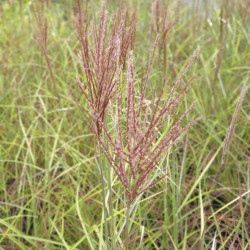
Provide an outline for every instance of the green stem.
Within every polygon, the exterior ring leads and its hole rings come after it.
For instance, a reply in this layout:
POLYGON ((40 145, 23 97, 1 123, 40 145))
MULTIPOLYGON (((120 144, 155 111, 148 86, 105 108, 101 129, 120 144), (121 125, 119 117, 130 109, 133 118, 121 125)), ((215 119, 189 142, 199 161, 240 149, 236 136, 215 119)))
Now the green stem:
POLYGON ((108 164, 108 181, 109 195, 110 193, 109 200, 109 212, 111 216, 111 229, 110 227, 111 231, 111 240, 112 238, 111 243, 112 249, 116 250, 115 239, 115 230, 114 219, 113 210, 112 193, 112 183, 111 172, 111 168, 108 164))
POLYGON ((127 199, 127 204, 126 217, 125 232, 125 250, 129 250, 129 227, 130 211, 130 206, 131 204, 128 198, 127 199))
POLYGON ((104 162, 102 156, 102 152, 100 144, 98 145, 99 153, 100 157, 99 158, 100 163, 101 179, 102 191, 103 201, 104 217, 104 227, 105 239, 107 250, 109 250, 109 245, 108 228, 107 215, 107 211, 105 203, 106 195, 105 189, 104 174, 103 168, 104 162))

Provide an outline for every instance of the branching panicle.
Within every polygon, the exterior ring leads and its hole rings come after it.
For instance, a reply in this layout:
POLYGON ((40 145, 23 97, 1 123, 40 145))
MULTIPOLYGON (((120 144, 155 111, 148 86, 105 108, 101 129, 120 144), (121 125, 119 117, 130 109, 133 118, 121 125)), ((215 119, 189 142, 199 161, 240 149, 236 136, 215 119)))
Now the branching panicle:
MULTIPOLYGON (((81 47, 79 57, 86 80, 83 85, 78 77, 77 82, 90 105, 92 120, 94 125, 90 128, 96 135, 97 140, 110 164, 113 168, 120 181, 123 185, 130 203, 140 194, 161 181, 166 176, 163 176, 150 184, 146 184, 152 170, 159 164, 169 148, 173 146, 180 138, 181 134, 199 120, 197 119, 182 128, 182 122, 187 115, 194 106, 195 102, 184 112, 177 121, 174 121, 172 114, 176 109, 181 97, 195 78, 195 76, 189 80, 181 89, 181 84, 185 75, 189 69, 199 50, 196 50, 189 62, 171 90, 166 100, 162 102, 162 98, 166 84, 166 79, 163 80, 162 88, 156 101, 146 99, 146 92, 152 65, 156 49, 162 37, 158 34, 156 38, 151 59, 148 66, 145 78, 142 84, 140 96, 137 100, 135 97, 135 81, 133 61, 133 51, 131 47, 134 43, 135 25, 135 16, 134 14, 129 22, 128 11, 123 16, 121 6, 113 18, 113 23, 111 27, 111 32, 108 32, 108 14, 102 5, 98 24, 98 28, 95 20, 93 31, 89 34, 87 27, 89 25, 88 18, 82 19, 80 1, 79 2, 79 13, 76 24, 79 40, 81 47), (126 102, 121 102, 121 86, 123 82, 121 75, 127 59, 127 55, 130 50, 127 66, 126 89, 127 93, 126 98, 126 102), (172 124, 168 131, 161 135, 160 131, 170 118, 172 124), (109 114, 112 120, 111 125, 103 121, 106 114, 109 114), (178 94, 175 94, 178 88, 179 90, 178 94)), ((84 15, 87 16, 87 10, 84 15)))
MULTIPOLYGON (((187 88, 195 78, 195 76, 184 85, 177 95, 175 95, 176 90, 179 88, 184 76, 187 72, 196 56, 199 50, 196 50, 180 77, 176 82, 169 95, 166 101, 161 100, 166 84, 165 78, 161 90, 152 110, 153 102, 146 99, 146 89, 153 58, 150 63, 147 72, 140 99, 136 101, 134 93, 134 86, 135 84, 133 62, 133 53, 131 50, 128 62, 127 73, 127 101, 124 107, 120 101, 119 92, 120 83, 116 84, 117 97, 115 106, 110 99, 109 104, 109 108, 112 121, 112 126, 114 133, 114 139, 109 132, 110 128, 100 120, 101 127, 104 132, 104 137, 107 142, 108 147, 103 150, 111 165, 120 176, 119 176, 131 202, 140 194, 161 181, 165 176, 161 177, 147 186, 148 178, 152 170, 161 162, 162 158, 167 152, 167 150, 180 140, 181 134, 198 121, 199 118, 193 121, 184 127, 182 127, 182 122, 197 102, 192 103, 188 109, 183 113, 177 121, 173 123, 166 134, 157 139, 160 134, 160 130, 171 116, 171 114, 175 109, 180 100, 181 96, 186 93, 187 88), (122 134, 121 129, 121 124, 125 125, 124 131, 127 133, 122 134), (121 113, 124 113, 126 120, 123 119, 121 113), (116 112, 113 110, 116 105, 116 112), (132 183, 129 187, 128 183, 132 183), (134 180, 131 182, 131 178, 134 180)), ((97 140, 103 145, 103 138, 98 135, 98 131, 94 130, 97 136, 97 140)))
POLYGON ((105 9, 105 5, 102 6, 100 11, 98 27, 97 27, 95 19, 94 22, 92 32, 89 32, 88 27, 90 24, 87 13, 87 9, 85 9, 84 14, 85 18, 83 20, 82 10, 80 2, 78 0, 78 9, 79 13, 75 20, 78 37, 81 47, 79 57, 86 80, 83 85, 78 77, 77 82, 86 98, 91 108, 93 123, 99 135, 103 127, 99 124, 99 120, 103 122, 109 103, 117 93, 117 86, 122 67, 123 67, 126 60, 128 50, 132 48, 135 29, 135 15, 132 16, 130 23, 129 24, 127 15, 118 15, 122 11, 120 8, 114 17, 110 33, 107 28, 109 20, 108 12, 105 9))

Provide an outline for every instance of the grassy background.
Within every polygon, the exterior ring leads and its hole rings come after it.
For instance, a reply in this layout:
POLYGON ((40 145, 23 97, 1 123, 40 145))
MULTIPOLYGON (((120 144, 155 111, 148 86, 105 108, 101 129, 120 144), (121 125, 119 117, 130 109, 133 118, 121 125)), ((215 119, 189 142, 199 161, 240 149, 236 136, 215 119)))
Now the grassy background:
MULTIPOLYGON (((79 46, 72 18, 75 1, 53 1, 46 14, 48 18, 48 53, 57 84, 55 89, 51 81, 45 60, 36 42, 35 36, 36 28, 30 1, 11 1, 0 2, 0 169, 0 249, 104 249, 105 245, 103 238, 103 207, 101 194, 100 173, 94 158, 95 154, 95 139, 88 128, 89 122, 82 109, 88 107, 75 81, 75 77, 82 74, 76 54, 79 46)), ((185 79, 189 78, 195 73, 199 74, 178 110, 183 111, 191 101, 197 100, 198 104, 188 117, 189 121, 201 115, 203 119, 186 133, 182 143, 174 148, 164 167, 170 177, 178 185, 162 182, 147 192, 134 211, 130 230, 132 245, 134 249, 210 249, 215 241, 218 249, 248 249, 249 195, 240 196, 249 190, 249 103, 249 95, 245 98, 229 148, 224 166, 220 169, 223 141, 230 123, 244 82, 248 80, 249 45, 247 11, 247 1, 223 1, 216 7, 204 5, 203 1, 196 0, 189 5, 180 5, 176 14, 178 21, 171 31, 167 43, 168 60, 167 77, 172 80, 176 79, 197 47, 201 48, 199 55, 185 79)), ((127 1, 127 7, 137 9, 137 30, 135 48, 135 70, 139 76, 145 71, 152 49, 152 40, 156 36, 150 31, 151 1, 127 1)), ((162 81, 162 59, 157 53, 150 78, 150 88, 157 90, 162 81)), ((125 217, 125 206, 113 193, 114 212, 118 232, 125 217)), ((109 14, 113 13, 120 1, 108 1, 109 14)), ((113 187, 119 193, 119 184, 114 177, 113 187)), ((117 240, 117 246, 122 240, 122 234, 117 240)), ((97 0, 94 8, 99 9, 97 0)))

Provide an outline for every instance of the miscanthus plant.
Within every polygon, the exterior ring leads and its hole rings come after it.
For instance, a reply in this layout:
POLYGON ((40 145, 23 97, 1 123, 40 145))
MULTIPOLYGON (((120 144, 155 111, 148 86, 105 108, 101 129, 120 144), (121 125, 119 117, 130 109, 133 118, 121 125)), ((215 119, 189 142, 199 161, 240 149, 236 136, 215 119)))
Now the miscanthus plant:
MULTIPOLYGON (((98 141, 101 145, 110 164, 113 168, 117 176, 124 187, 127 198, 128 205, 139 195, 163 179, 164 175, 149 185, 146 185, 150 172, 159 164, 162 159, 162 155, 166 153, 168 149, 180 139, 180 135, 192 125, 197 122, 200 118, 193 121, 184 127, 182 127, 182 121, 194 106, 196 102, 192 103, 188 109, 177 119, 172 116, 179 102, 181 97, 185 92, 196 76, 192 77, 181 89, 176 96, 175 92, 180 86, 184 76, 199 51, 196 50, 185 69, 171 90, 166 100, 162 100, 162 96, 164 92, 166 84, 166 78, 164 81, 158 98, 154 101, 146 98, 146 89, 148 82, 152 61, 149 65, 139 98, 135 98, 135 85, 133 61, 133 51, 131 51, 128 63, 127 75, 126 102, 121 102, 121 97, 124 93, 120 89, 120 84, 116 84, 116 95, 114 99, 109 101, 109 114, 112 120, 112 131, 110 132, 109 126, 104 123, 99 119, 97 113, 95 119, 97 119, 103 131, 103 136, 100 135, 97 129, 92 129, 95 134, 98 141), (159 138, 160 130, 169 119, 173 121, 167 133, 159 138)), ((91 107, 94 104, 89 103, 91 107)), ((158 42, 158 37, 156 43, 158 42)))
POLYGON ((133 34, 135 27, 135 22, 130 23, 127 28, 124 18, 119 19, 118 24, 113 24, 109 37, 107 32, 108 15, 103 8, 100 14, 99 27, 94 27, 92 34, 93 42, 89 37, 86 26, 82 25, 82 19, 79 15, 77 28, 80 42, 82 47, 79 56, 85 77, 83 82, 77 77, 77 82, 88 102, 91 112, 91 129, 96 136, 99 147, 99 154, 103 153, 109 163, 108 168, 112 168, 124 189, 125 202, 127 209, 125 224, 125 249, 129 249, 129 219, 132 205, 140 195, 167 177, 166 174, 158 175, 154 180, 152 173, 164 159, 169 149, 181 139, 181 134, 200 119, 200 117, 184 126, 182 122, 197 102, 192 103, 180 117, 176 114, 176 109, 187 89, 196 76, 184 83, 184 77, 196 57, 199 50, 196 50, 178 79, 173 85, 166 99, 163 97, 168 80, 164 79, 159 96, 153 99, 147 93, 147 87, 154 56, 160 39, 159 34, 155 41, 153 53, 144 79, 139 89, 136 85, 137 81, 134 71, 133 58, 133 50, 130 50, 128 61, 126 55, 134 38, 133 34), (127 59, 127 69, 125 77, 122 69, 127 59), (171 124, 166 131, 165 124, 171 124), (165 133, 160 132, 165 127, 165 133))

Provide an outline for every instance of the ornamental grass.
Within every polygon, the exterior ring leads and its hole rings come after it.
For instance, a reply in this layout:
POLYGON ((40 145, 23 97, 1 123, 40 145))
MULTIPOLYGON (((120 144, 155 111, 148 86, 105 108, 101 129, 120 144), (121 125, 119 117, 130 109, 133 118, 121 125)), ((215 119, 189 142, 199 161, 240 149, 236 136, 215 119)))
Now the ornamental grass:
MULTIPOLYGON (((184 78, 200 50, 196 50, 178 79, 173 85, 166 98, 164 98, 168 79, 163 80, 161 89, 157 98, 153 98, 147 91, 154 57, 158 45, 162 46, 162 39, 159 33, 156 37, 150 62, 147 68, 145 77, 139 86, 135 71, 133 60, 134 54, 133 50, 135 27, 135 13, 128 22, 128 11, 123 14, 120 7, 114 17, 109 33, 108 31, 109 17, 104 5, 101 9, 98 27, 94 21, 93 29, 89 31, 89 24, 86 9, 83 21, 81 7, 79 3, 79 13, 76 23, 78 37, 81 47, 79 54, 79 58, 84 74, 84 81, 77 77, 76 81, 84 95, 91 111, 90 129, 95 135, 98 146, 97 151, 100 158, 103 153, 109 164, 107 168, 109 173, 111 167, 124 189, 124 198, 127 209, 124 241, 125 249, 129 249, 129 222, 132 203, 147 190, 166 178, 167 174, 157 175, 155 179, 152 174, 168 154, 170 148, 178 142, 186 130, 200 119, 200 117, 183 126, 183 121, 196 104, 194 101, 183 114, 179 115, 176 110, 187 90, 196 77, 196 74, 188 81, 184 83, 184 78), (127 63, 126 74, 124 71, 127 63)), ((103 195, 105 196, 104 166, 103 161, 99 161, 102 179, 103 195)), ((108 228, 106 224, 106 240, 108 240, 108 228)), ((109 183, 109 190, 112 194, 112 185, 109 183)), ((112 199, 108 206, 112 209, 112 199)), ((107 214, 104 221, 107 223, 107 214)), ((110 237, 115 237, 112 232, 110 237)), ((113 223, 111 220, 111 228, 113 223)))

